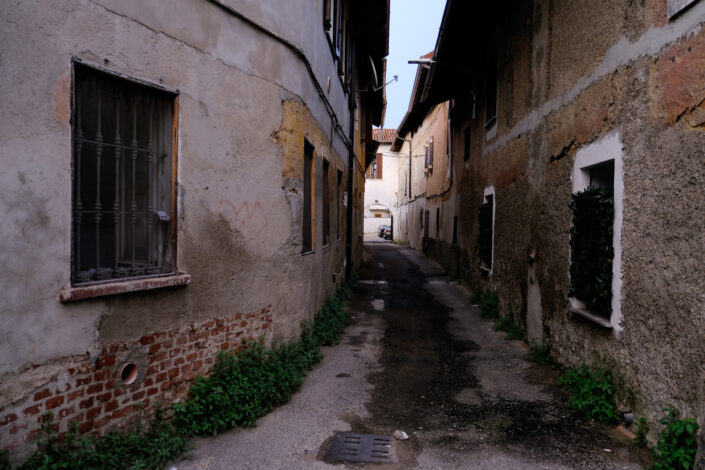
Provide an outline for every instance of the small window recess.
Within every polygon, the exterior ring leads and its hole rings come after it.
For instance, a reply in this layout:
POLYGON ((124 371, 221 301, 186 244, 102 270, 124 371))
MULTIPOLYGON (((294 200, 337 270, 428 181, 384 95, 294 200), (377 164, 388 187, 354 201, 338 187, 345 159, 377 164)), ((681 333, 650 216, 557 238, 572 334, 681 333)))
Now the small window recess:
POLYGON ((325 158, 323 158, 322 163, 322 206, 322 247, 326 249, 329 245, 330 237, 330 185, 329 172, 330 162, 325 158))
POLYGON ((496 47, 489 55, 487 66, 487 73, 485 91, 486 95, 485 112, 486 118, 484 126, 486 131, 488 140, 496 137, 496 130, 498 106, 498 86, 498 58, 496 47))
POLYGON ((463 158, 464 162, 468 162, 470 158, 471 135, 471 126, 469 123, 464 129, 463 134, 464 132, 464 149, 463 158))
POLYGON ((621 307, 621 266, 622 260, 621 232, 623 216, 623 194, 624 190, 623 177, 622 146, 619 132, 615 130, 593 143, 580 149, 576 154, 572 173, 573 193, 583 191, 589 187, 612 188, 614 205, 613 226, 612 295, 610 316, 607 318, 589 310, 584 302, 574 297, 569 297, 569 309, 573 313, 605 328, 612 329, 616 337, 622 332, 621 322, 622 318, 621 307))
POLYGON ((454 216, 453 223, 452 243, 455 247, 458 243, 458 216, 454 216))
POLYGON ((424 175, 428 176, 433 172, 434 150, 434 138, 430 138, 426 143, 424 147, 425 152, 424 175))
POLYGON ((314 203, 315 199, 314 194, 314 146, 305 140, 303 160, 303 194, 302 238, 302 254, 306 255, 314 252, 315 243, 314 234, 314 203))
POLYGON ((436 210, 436 238, 439 239, 440 237, 440 207, 437 207, 436 210))
MULTIPOLYGON (((490 230, 489 234, 485 233, 488 238, 484 243, 489 245, 489 251, 485 253, 480 253, 480 270, 491 275, 493 271, 494 241, 495 230, 495 216, 496 210, 495 189, 492 185, 484 189, 484 197, 482 207, 487 207, 490 213, 486 215, 490 220, 490 230)), ((481 247, 483 243, 482 240, 479 240, 481 247)), ((483 236, 481 233, 479 237, 483 236)))

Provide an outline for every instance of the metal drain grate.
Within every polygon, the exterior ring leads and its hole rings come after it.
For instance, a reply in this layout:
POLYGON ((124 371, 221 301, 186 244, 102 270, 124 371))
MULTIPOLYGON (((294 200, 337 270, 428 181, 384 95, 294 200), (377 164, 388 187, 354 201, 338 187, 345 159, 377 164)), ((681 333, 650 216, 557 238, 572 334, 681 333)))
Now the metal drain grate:
POLYGON ((331 460, 350 462, 381 463, 397 462, 392 443, 391 436, 350 433, 340 432, 336 434, 327 458, 331 460))

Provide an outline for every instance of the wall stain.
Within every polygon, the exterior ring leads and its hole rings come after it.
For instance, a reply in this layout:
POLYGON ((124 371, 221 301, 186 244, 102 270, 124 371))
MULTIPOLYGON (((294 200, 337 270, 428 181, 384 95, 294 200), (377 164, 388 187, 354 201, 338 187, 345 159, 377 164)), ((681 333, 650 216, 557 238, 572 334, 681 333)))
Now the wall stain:
POLYGON ((238 206, 229 200, 225 199, 220 199, 220 210, 226 214, 228 221, 244 235, 248 237, 259 237, 264 229, 268 226, 268 220, 262 207, 259 201, 254 202, 251 206, 248 201, 245 201, 238 206))

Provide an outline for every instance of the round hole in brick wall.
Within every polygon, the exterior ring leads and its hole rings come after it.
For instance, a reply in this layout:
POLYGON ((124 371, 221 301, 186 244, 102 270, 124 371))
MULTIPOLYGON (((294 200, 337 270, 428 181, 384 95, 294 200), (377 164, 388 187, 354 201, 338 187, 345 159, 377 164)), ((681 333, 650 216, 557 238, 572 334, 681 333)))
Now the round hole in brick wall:
POLYGON ((132 363, 127 363, 122 366, 120 370, 120 375, 121 379, 125 385, 129 385, 133 383, 136 379, 138 374, 138 369, 136 365, 132 363))

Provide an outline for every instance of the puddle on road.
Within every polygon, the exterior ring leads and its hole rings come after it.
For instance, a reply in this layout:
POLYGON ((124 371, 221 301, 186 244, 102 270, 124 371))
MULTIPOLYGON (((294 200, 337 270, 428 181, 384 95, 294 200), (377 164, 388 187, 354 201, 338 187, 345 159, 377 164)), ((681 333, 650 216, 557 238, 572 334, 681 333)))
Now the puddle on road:
MULTIPOLYGON (((479 345, 471 341, 457 339, 448 332, 452 326, 451 309, 436 301, 424 286, 437 273, 425 275, 409 262, 402 263, 390 258, 398 252, 384 251, 376 247, 373 253, 376 261, 381 259, 387 267, 385 274, 388 283, 384 290, 378 285, 366 284, 358 286, 355 298, 357 302, 381 301, 385 312, 383 319, 385 325, 379 369, 367 377, 373 388, 371 401, 366 404, 371 416, 363 422, 351 423, 354 431, 361 432, 391 433, 396 429, 404 429, 411 437, 404 445, 408 449, 399 456, 404 465, 414 466, 417 457, 426 445, 435 445, 462 452, 475 448, 493 446, 522 455, 532 455, 571 466, 589 461, 593 469, 611 467, 617 452, 605 457, 595 453, 596 448, 615 448, 615 442, 601 432, 600 428, 573 418, 563 402, 510 400, 484 393, 475 374, 474 362, 481 360, 468 352, 480 350, 479 345)), ((373 277, 374 263, 364 268, 362 274, 368 279, 373 277)), ((629 453, 624 447, 620 452, 629 453)))

